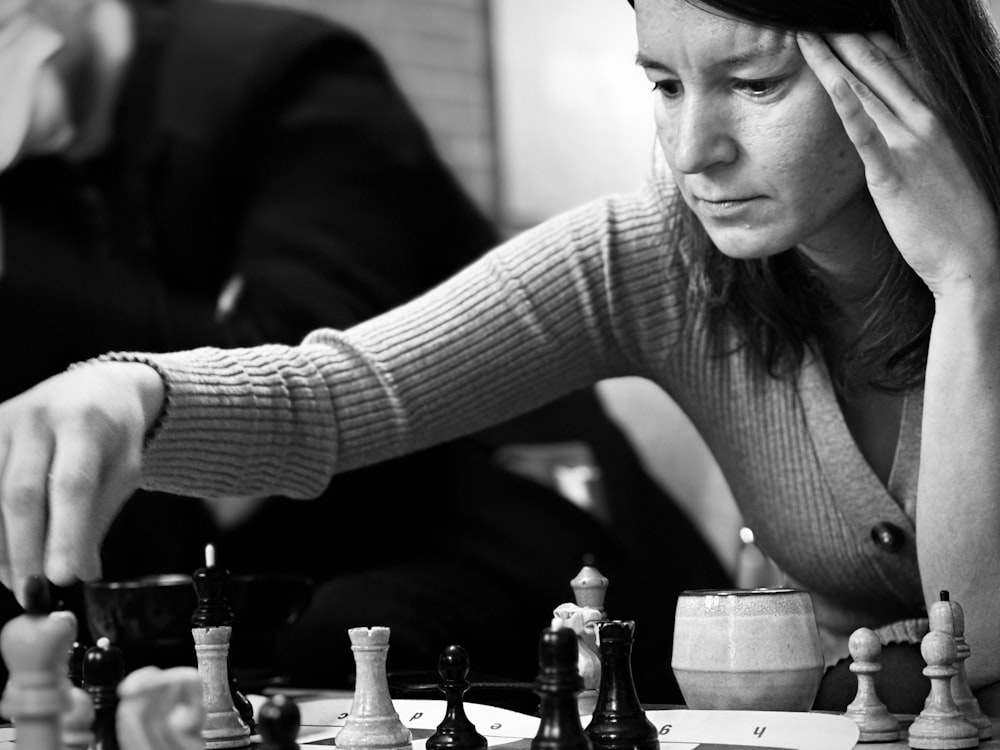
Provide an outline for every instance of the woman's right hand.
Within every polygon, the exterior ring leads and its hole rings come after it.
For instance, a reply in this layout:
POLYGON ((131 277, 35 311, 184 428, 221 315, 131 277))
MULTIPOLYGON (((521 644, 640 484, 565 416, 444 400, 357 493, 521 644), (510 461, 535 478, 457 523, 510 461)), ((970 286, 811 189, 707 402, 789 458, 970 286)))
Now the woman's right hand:
POLYGON ((78 578, 85 580, 100 576, 99 546, 116 513, 138 486, 145 437, 158 418, 164 404, 164 386, 158 373, 146 364, 103 362, 84 365, 50 378, 0 406, 0 581, 22 599, 25 579, 32 575, 44 575, 55 584, 67 585, 78 578))

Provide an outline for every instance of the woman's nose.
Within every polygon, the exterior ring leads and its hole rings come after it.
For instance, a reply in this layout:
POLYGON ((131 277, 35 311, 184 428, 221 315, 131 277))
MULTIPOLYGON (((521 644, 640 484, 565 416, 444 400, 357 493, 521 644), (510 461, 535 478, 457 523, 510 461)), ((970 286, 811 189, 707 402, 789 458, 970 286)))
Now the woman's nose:
POLYGON ((729 120, 725 113, 708 102, 688 99, 673 114, 671 145, 674 168, 688 174, 703 172, 716 165, 733 163, 738 151, 737 143, 731 131, 729 120))

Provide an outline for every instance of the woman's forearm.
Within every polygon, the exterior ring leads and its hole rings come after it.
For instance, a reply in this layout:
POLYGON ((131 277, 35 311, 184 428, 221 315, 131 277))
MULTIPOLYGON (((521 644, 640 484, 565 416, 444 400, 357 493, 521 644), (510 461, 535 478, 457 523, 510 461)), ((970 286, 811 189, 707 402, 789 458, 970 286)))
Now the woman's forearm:
POLYGON ((938 296, 931 337, 926 377, 916 525, 918 556, 925 598, 930 605, 945 588, 965 610, 966 635, 973 654, 967 665, 973 687, 1000 680, 1000 481, 1000 285, 969 285, 938 296))

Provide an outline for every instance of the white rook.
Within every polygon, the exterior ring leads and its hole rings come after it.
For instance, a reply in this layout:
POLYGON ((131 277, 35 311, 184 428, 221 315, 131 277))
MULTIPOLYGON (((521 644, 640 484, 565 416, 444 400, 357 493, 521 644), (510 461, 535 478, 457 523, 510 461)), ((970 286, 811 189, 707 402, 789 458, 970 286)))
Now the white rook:
POLYGON ((356 682, 353 702, 344 726, 336 738, 336 746, 342 750, 407 750, 412 747, 412 735, 399 718, 391 701, 388 685, 386 666, 390 632, 388 627, 350 628, 348 632, 356 664, 356 682))
POLYGON ((211 627, 197 627, 192 629, 199 673, 203 689, 203 696, 206 714, 202 735, 205 740, 206 750, 249 747, 250 741, 250 730, 239 714, 233 702, 228 676, 228 657, 232 626, 211 627))

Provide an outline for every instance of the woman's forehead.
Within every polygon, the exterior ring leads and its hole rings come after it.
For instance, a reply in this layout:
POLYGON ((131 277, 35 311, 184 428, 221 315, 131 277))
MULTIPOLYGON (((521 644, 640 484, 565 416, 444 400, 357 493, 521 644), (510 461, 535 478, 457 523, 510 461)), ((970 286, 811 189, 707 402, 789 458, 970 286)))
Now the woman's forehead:
POLYGON ((659 61, 667 65, 670 59, 681 58, 699 64, 727 64, 732 66, 742 62, 765 61, 786 56, 797 51, 793 34, 723 14, 717 10, 686 0, 637 0, 636 5, 640 60, 659 61))

